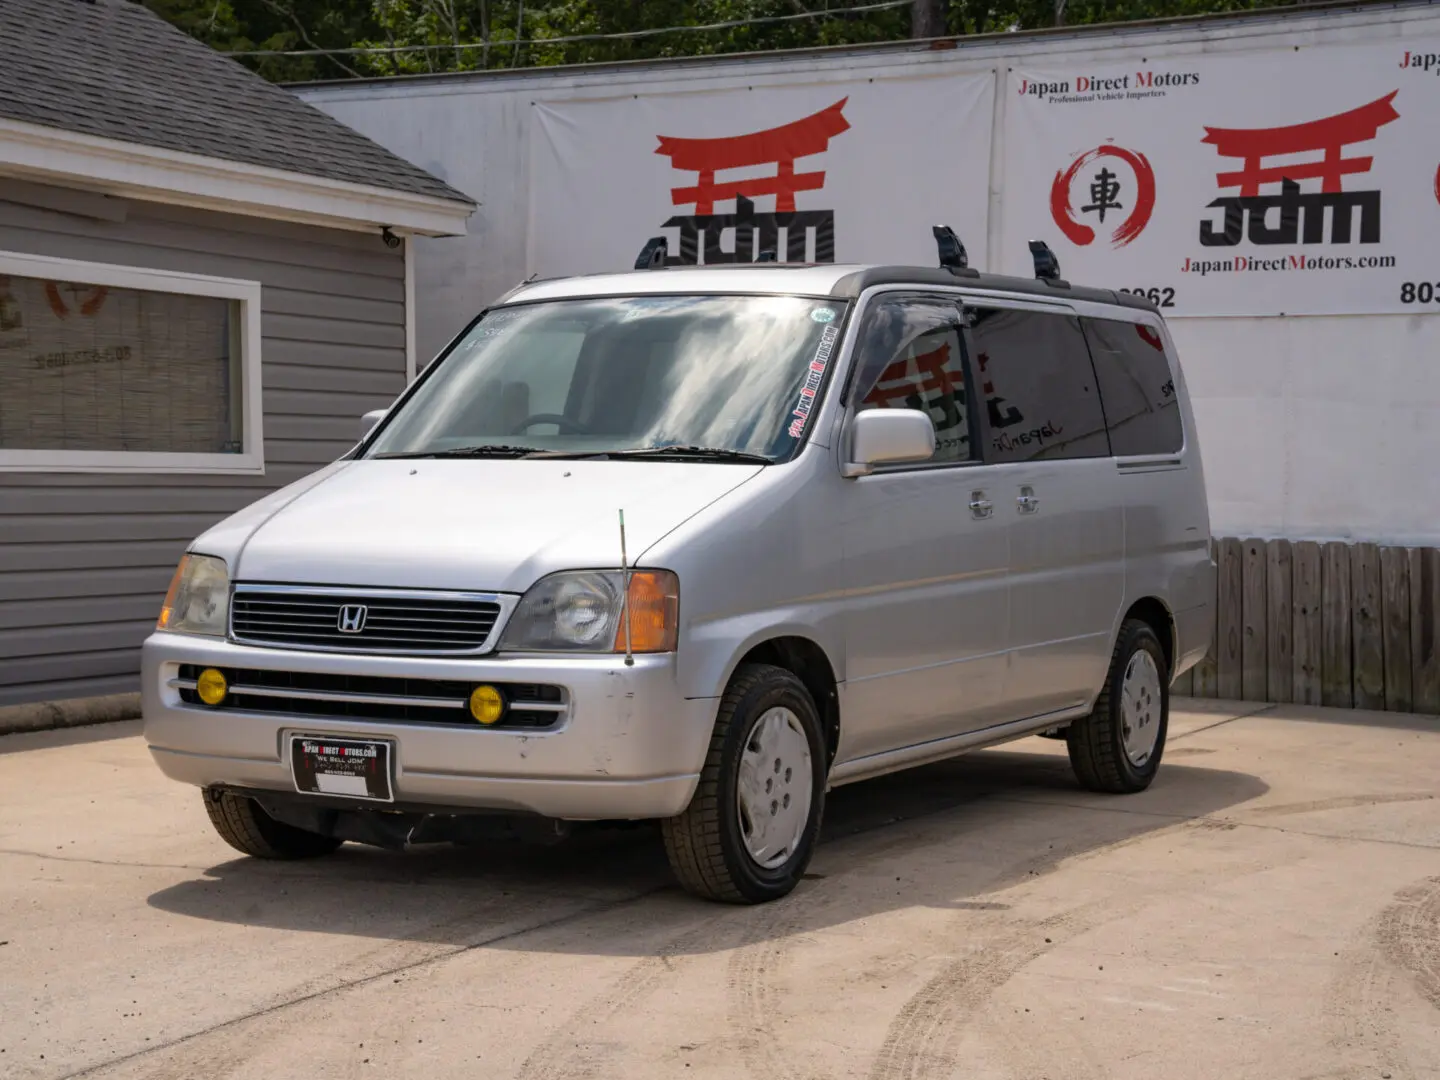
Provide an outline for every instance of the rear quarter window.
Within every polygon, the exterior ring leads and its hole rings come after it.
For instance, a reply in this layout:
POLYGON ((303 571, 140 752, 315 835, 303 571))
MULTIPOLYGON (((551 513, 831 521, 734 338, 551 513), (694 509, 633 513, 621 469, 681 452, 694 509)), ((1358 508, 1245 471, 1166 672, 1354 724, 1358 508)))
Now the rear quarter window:
POLYGON ((1082 324, 1091 352, 1114 455, 1119 456, 1177 453, 1184 442, 1177 391, 1161 335, 1148 325, 1118 320, 1084 317, 1082 324))
POLYGON ((986 449, 986 461, 1004 463, 1049 459, 1108 457, 1110 452, 1095 378, 1079 321, 1074 315, 1028 309, 995 307, 973 302, 966 305, 972 319, 971 340, 990 424, 990 442, 986 449))

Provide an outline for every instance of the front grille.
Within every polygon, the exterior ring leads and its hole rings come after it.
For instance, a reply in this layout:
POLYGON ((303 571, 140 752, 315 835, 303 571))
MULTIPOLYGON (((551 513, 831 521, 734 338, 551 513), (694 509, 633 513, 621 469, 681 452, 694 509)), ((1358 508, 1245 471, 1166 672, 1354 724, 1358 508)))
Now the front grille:
POLYGON ((314 590, 241 585, 237 585, 231 599, 231 636, 241 643, 330 651, 429 654, 477 653, 484 651, 503 609, 499 597, 466 593, 372 592, 325 588, 314 590))
MULTIPOLYGON (((405 723, 442 724, 480 728, 468 710, 468 697, 479 683, 454 680, 341 675, 252 669, 220 668, 230 688, 220 706, 203 705, 195 688, 202 666, 182 665, 173 683, 185 704, 209 710, 300 716, 381 720, 405 723)), ((566 693, 559 686, 515 683, 487 683, 498 690, 507 704, 501 719, 488 728, 542 730, 557 727, 568 709, 566 693)))

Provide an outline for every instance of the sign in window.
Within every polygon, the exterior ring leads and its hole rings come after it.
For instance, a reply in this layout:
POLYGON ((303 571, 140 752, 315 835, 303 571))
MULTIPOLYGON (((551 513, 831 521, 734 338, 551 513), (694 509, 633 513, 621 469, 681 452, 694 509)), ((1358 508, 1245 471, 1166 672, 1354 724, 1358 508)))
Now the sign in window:
POLYGON ((0 256, 0 467, 112 468, 259 469, 257 426, 247 423, 247 404, 258 399, 258 356, 247 356, 250 307, 258 308, 258 286, 92 264, 68 265, 62 261, 0 256), (8 272, 28 263, 41 273, 8 272), (168 289, 143 287, 152 280, 168 289))

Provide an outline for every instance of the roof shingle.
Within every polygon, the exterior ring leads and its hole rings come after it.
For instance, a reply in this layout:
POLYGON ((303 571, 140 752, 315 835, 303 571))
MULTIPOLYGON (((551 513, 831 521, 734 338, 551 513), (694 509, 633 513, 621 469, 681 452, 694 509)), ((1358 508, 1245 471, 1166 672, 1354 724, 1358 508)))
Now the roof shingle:
POLYGON ((473 204, 473 200, 314 107, 195 40, 132 0, 0 0, 0 117, 80 133, 313 176, 473 204))

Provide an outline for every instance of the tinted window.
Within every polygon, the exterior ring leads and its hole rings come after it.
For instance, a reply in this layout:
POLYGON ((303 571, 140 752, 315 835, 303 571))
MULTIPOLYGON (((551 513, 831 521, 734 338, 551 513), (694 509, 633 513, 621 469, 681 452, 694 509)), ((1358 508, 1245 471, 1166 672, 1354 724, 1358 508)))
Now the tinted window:
POLYGON ((959 310, 952 304, 922 300, 884 300, 871 308, 860 341, 855 400, 857 410, 876 408, 907 408, 928 412, 935 427, 937 444, 933 462, 970 461, 973 451, 966 400, 959 310))
POLYGON ((972 345, 991 429, 986 459, 997 463, 1043 459, 1103 457, 1110 453, 1099 396, 1079 319, 1059 314, 1002 308, 969 307, 973 318, 972 345))
POLYGON ((1160 335, 1149 326, 1116 320, 1083 319, 1095 368, 1115 455, 1165 454, 1178 452, 1182 445, 1182 425, 1175 387, 1160 335))

